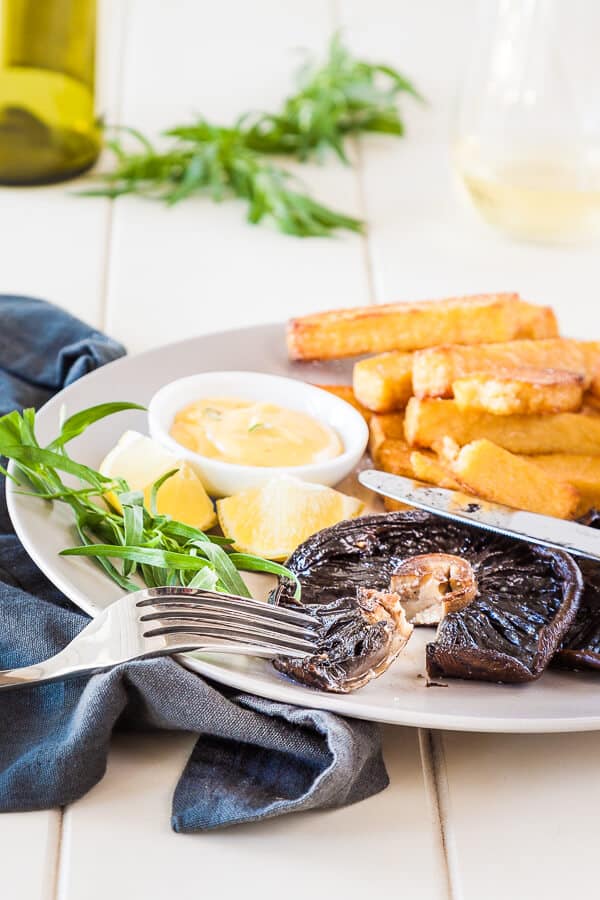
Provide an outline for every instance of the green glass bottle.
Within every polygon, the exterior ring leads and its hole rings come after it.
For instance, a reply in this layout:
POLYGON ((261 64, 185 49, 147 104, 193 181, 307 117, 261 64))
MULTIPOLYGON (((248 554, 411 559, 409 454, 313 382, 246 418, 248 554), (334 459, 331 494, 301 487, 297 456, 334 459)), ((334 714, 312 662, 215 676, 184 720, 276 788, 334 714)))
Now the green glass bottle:
POLYGON ((0 0, 0 183, 7 185, 29 185, 50 183, 68 179, 84 171, 94 163, 100 150, 100 133, 94 110, 95 41, 96 33, 96 0, 0 0))

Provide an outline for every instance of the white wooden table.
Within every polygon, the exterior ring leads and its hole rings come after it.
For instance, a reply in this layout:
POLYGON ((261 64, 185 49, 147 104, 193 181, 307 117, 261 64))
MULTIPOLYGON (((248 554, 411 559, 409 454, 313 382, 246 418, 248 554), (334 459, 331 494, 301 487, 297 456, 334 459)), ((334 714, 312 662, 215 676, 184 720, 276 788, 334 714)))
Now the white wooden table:
MULTIPOLYGON (((354 148, 354 166, 303 167, 302 175, 322 200, 369 219, 369 236, 303 241, 246 225, 236 202, 216 206, 198 199, 169 211, 146 202, 75 199, 66 187, 0 191, 0 291, 38 295, 56 302, 123 341, 132 352, 177 339, 233 326, 264 322, 327 307, 513 289, 528 299, 553 304, 571 334, 600 333, 597 309, 599 257, 595 248, 552 249, 508 242, 486 227, 463 205, 452 180, 447 148, 457 76, 470 40, 474 0, 234 0, 106 0, 102 6, 101 105, 109 122, 121 122, 154 132, 198 111, 226 122, 245 109, 272 106, 287 92, 295 48, 321 49, 334 28, 342 26, 354 51, 392 62, 412 76, 431 103, 423 109, 406 102, 407 140, 369 139, 354 148)), ((597 894, 597 865, 592 850, 600 792, 600 735, 506 736, 424 732, 390 727, 385 730, 386 758, 393 785, 383 794, 346 810, 301 815, 207 835, 177 836, 169 829, 170 797, 193 742, 188 735, 119 736, 114 742, 105 779, 85 797, 65 810, 0 816, 0 895, 7 900, 148 900, 245 897, 264 900, 307 891, 354 899, 386 889, 411 900, 496 900, 597 894)))

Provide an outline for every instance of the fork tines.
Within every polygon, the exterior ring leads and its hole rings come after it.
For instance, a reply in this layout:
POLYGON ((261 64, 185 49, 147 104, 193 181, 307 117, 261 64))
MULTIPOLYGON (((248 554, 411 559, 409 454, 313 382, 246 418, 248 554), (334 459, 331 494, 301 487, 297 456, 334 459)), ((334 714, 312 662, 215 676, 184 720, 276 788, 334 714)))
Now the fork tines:
POLYGON ((265 618, 271 621, 283 621, 307 627, 319 628, 321 623, 312 615, 304 611, 282 607, 248 598, 230 594, 226 594, 195 588, 178 588, 159 587, 146 590, 148 598, 137 602, 138 607, 149 606, 164 607, 171 606, 184 606, 192 608, 197 604, 209 605, 214 608, 234 612, 246 611, 265 618))
POLYGON ((242 609, 231 610, 227 608, 220 608, 215 605, 198 602, 191 604, 169 603, 159 603, 147 608, 148 612, 140 616, 141 622, 150 622, 154 620, 172 621, 200 621, 210 624, 228 624, 232 626, 254 625, 285 634, 303 636, 314 636, 316 632, 315 628, 303 624, 299 625, 285 620, 256 615, 252 612, 242 609))
POLYGON ((199 618, 196 622, 192 620, 157 620, 152 623, 153 626, 144 632, 143 637, 150 638, 162 635, 181 636, 188 635, 200 638, 218 639, 223 642, 268 648, 281 652, 297 651, 305 654, 318 652, 319 644, 313 635, 302 636, 288 635, 268 629, 261 629, 248 626, 231 626, 208 623, 199 618))
POLYGON ((148 591, 149 596, 136 604, 140 611, 140 620, 144 627, 144 637, 184 634, 221 639, 228 642, 242 642, 253 645, 261 645, 283 651, 297 650, 306 653, 314 652, 318 649, 321 624, 315 617, 303 612, 286 609, 246 598, 197 589, 167 588, 156 588, 148 591))

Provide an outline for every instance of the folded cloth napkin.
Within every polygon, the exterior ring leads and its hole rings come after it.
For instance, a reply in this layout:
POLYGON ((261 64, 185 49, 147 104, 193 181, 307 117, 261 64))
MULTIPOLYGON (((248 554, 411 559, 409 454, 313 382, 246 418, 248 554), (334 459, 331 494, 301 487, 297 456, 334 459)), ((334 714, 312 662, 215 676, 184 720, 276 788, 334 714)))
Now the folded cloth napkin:
MULTIPOLYGON (((388 785, 377 726, 316 710, 296 707, 221 688, 184 669, 170 658, 131 662, 91 677, 0 693, 0 811, 29 810, 65 805, 80 797, 103 777, 111 733, 116 726, 183 730, 200 735, 174 793, 171 823, 175 831, 190 832, 267 818, 293 811, 340 806, 362 800, 388 785)), ((23 297, 0 296, 0 414, 25 406, 39 406, 63 386, 125 353, 120 345, 48 303, 23 297)), ((84 627, 88 618, 68 601, 32 563, 13 532, 6 508, 4 485, 0 483, 0 669, 33 664, 56 653, 84 627)))

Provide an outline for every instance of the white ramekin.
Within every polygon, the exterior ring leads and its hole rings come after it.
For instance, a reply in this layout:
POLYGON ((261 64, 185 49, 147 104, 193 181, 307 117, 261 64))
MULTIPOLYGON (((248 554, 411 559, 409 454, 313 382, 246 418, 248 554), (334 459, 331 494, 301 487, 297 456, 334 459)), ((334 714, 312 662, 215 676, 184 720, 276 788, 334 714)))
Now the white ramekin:
POLYGON ((217 497, 230 495, 252 487, 260 486, 279 474, 289 474, 306 481, 332 486, 336 484, 352 471, 363 455, 368 439, 368 429, 362 415, 349 404, 328 392, 299 380, 267 374, 241 371, 216 371, 189 376, 167 384, 153 396, 148 409, 150 435, 168 450, 193 465, 209 493, 217 497), (344 448, 342 454, 329 460, 299 466, 277 467, 261 467, 224 462, 198 454, 175 441, 169 433, 176 413, 183 407, 204 397, 228 397, 269 402, 308 414, 332 427, 340 437, 344 448))

